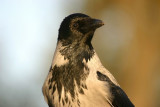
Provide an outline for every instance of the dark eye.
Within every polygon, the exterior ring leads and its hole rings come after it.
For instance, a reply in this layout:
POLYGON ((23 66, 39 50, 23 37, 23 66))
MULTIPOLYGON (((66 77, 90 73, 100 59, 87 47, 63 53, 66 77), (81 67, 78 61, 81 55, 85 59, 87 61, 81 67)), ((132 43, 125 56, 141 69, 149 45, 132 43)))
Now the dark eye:
POLYGON ((78 23, 74 23, 73 26, 75 28, 77 28, 79 26, 78 23))

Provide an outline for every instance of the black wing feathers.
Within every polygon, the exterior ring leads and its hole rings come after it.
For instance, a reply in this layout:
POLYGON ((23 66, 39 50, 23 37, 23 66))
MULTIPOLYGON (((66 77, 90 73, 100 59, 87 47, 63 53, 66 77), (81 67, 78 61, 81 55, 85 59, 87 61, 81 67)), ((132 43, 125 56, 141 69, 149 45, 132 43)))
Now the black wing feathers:
POLYGON ((97 75, 99 80, 101 81, 105 81, 109 83, 110 87, 110 90, 112 94, 112 99, 111 97, 112 105, 115 107, 134 107, 134 106, 130 100, 129 99, 125 92, 118 86, 117 86, 105 75, 98 71, 97 70, 97 75))

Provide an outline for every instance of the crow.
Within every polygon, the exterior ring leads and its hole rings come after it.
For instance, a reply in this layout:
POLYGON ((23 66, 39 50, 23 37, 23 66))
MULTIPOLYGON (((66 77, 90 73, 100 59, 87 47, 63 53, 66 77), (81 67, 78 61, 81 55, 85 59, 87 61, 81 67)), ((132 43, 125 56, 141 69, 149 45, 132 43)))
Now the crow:
POLYGON ((90 16, 80 13, 75 13, 66 17, 62 22, 60 26, 59 31, 57 45, 54 55, 52 64, 49 71, 48 75, 45 81, 42 89, 44 97, 49 107, 134 107, 134 106, 124 91, 120 87, 116 80, 108 70, 103 66, 94 49, 91 43, 95 30, 105 24, 100 20, 92 18, 90 16))

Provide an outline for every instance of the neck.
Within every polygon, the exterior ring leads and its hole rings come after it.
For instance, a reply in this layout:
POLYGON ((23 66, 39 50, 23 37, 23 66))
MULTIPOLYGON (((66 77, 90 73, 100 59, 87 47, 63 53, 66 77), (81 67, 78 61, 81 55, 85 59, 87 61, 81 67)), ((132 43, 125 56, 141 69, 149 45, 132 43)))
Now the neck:
POLYGON ((94 50, 92 45, 91 42, 92 39, 94 34, 94 31, 91 31, 85 34, 79 33, 78 34, 78 35, 75 33, 70 34, 70 36, 64 36, 59 34, 58 38, 58 42, 57 45, 61 44, 62 47, 61 48, 60 52, 63 56, 69 60, 76 59, 77 59, 77 61, 81 60, 82 61, 84 57, 86 60, 87 61, 91 58, 94 53, 94 50), (63 36, 64 38, 61 37, 63 36))
POLYGON ((91 44, 92 43, 87 44, 82 42, 72 42, 72 44, 63 45, 63 40, 62 42, 60 41, 59 40, 58 45, 61 44, 62 44, 61 47, 61 49, 59 51, 64 58, 65 58, 72 62, 77 62, 78 64, 79 60, 81 63, 84 58, 86 61, 86 62, 91 59, 94 53, 94 50, 91 44))
POLYGON ((76 96, 74 90, 76 85, 77 89, 78 87, 79 93, 84 94, 83 89, 84 88, 86 88, 86 86, 87 85, 83 84, 89 74, 89 70, 87 66, 86 65, 83 61, 84 59, 86 60, 85 62, 89 61, 92 57, 94 54, 94 49, 89 47, 88 45, 80 44, 80 43, 63 46, 63 44, 60 40, 57 44, 57 48, 56 49, 54 58, 53 62, 52 67, 53 70, 51 70, 52 74, 52 80, 53 82, 54 80, 58 87, 59 85, 58 91, 59 95, 61 95, 62 89, 63 86, 65 89, 65 93, 68 92, 71 94, 72 98, 73 98, 76 96))

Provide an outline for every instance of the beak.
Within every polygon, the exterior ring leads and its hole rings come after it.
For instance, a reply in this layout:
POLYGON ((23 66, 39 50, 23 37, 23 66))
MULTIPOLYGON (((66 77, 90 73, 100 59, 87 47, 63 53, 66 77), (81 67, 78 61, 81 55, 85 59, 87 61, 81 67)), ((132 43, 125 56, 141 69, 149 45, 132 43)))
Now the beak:
POLYGON ((92 31, 92 32, 96 30, 98 28, 104 25, 104 24, 101 20, 97 19, 94 19, 89 17, 89 18, 84 19, 83 23, 81 24, 84 26, 80 27, 79 31, 80 30, 83 34, 84 32, 84 34, 89 32, 92 31))
POLYGON ((92 19, 91 23, 91 27, 94 29, 96 29, 104 25, 105 24, 101 21, 103 20, 96 19, 92 19))

